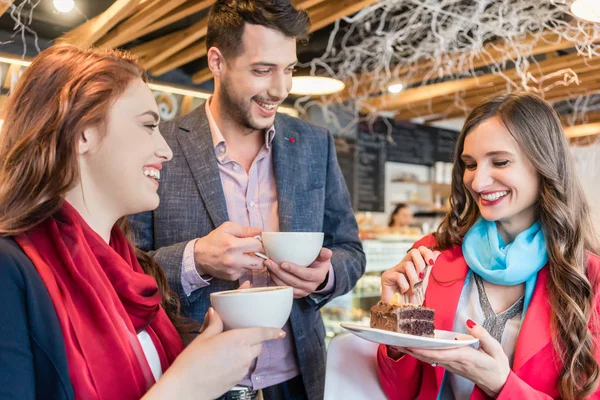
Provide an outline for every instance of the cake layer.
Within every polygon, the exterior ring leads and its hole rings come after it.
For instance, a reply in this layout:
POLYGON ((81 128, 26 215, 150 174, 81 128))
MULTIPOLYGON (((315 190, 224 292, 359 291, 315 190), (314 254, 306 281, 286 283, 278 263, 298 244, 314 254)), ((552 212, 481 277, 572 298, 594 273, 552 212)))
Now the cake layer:
POLYGON ((434 326, 432 321, 417 320, 411 320, 409 321, 401 321, 398 326, 398 333, 402 333, 419 336, 430 337, 434 337, 434 326))
POLYGON ((380 302, 371 308, 371 317, 370 324, 371 328, 380 329, 395 332, 405 333, 413 335, 433 337, 434 333, 434 310, 429 308, 412 305, 405 305, 397 306, 380 302))
POLYGON ((384 314, 393 313, 403 319, 411 319, 434 320, 434 310, 430 308, 419 306, 411 305, 413 304, 408 305, 396 306, 387 304, 380 301, 380 302, 375 305, 371 308, 371 313, 375 312, 384 314))
POLYGON ((371 328, 379 329, 396 332, 398 328, 398 324, 396 316, 394 315, 385 314, 371 310, 370 325, 371 328))

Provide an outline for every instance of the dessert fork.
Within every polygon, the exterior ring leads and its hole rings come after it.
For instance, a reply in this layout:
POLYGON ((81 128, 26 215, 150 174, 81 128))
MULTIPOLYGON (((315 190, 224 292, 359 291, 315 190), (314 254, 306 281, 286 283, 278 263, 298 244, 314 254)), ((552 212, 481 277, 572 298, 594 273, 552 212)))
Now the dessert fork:
MULTIPOLYGON (((424 302, 425 295, 423 286, 424 280, 424 279, 414 284, 413 289, 413 294, 416 300, 417 304, 418 305, 422 305, 424 302)), ((406 294, 403 295, 403 300, 405 304, 406 304, 410 303, 410 295, 406 294)), ((429 266, 426 266, 425 270, 423 271, 424 275, 424 277, 427 273, 429 266)))

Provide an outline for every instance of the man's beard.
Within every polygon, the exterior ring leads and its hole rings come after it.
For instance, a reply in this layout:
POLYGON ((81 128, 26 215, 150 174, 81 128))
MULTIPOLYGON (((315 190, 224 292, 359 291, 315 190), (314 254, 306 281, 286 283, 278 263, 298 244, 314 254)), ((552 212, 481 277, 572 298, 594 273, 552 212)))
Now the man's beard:
POLYGON ((219 96, 221 100, 222 109, 227 115, 229 119, 235 122, 243 128, 253 130, 263 130, 269 128, 268 126, 261 126, 253 120, 251 113, 252 100, 246 103, 243 99, 239 99, 232 95, 232 91, 228 80, 222 78, 219 96))

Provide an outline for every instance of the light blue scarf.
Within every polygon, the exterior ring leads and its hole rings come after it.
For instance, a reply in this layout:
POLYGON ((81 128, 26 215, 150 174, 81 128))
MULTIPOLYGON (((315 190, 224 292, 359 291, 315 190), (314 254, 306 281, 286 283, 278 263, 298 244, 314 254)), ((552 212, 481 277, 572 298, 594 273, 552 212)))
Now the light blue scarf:
POLYGON ((512 242, 506 245, 500 236, 495 222, 480 218, 466 234, 462 245, 463 255, 470 269, 487 281, 494 284, 509 286, 525 283, 523 318, 529 305, 537 279, 537 273, 548 261, 548 255, 545 236, 538 220, 532 226, 518 234, 512 242))
MULTIPOLYGON (((462 245, 463 255, 470 269, 465 282, 465 287, 471 278, 472 273, 478 274, 485 280, 494 284, 509 286, 525 283, 524 303, 521 320, 523 321, 535 287, 538 272, 548 261, 548 256, 545 237, 539 222, 535 222, 532 226, 517 235, 511 244, 506 245, 498 232, 496 223, 480 218, 466 234, 462 245)), ((446 370, 443 378, 441 388, 436 399, 441 400, 446 397, 447 374, 446 370)))

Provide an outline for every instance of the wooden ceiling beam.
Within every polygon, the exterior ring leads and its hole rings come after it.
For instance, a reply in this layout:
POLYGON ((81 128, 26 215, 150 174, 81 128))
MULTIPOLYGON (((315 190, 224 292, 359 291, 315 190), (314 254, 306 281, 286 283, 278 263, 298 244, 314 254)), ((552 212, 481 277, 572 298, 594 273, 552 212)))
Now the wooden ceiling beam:
POLYGON ((582 114, 578 114, 574 116, 572 113, 568 114, 564 114, 560 115, 561 121, 563 124, 563 126, 567 126, 583 124, 590 123, 600 122, 600 110, 595 110, 593 111, 589 111, 582 114))
MULTIPOLYGON (((464 116, 473 108, 481 102, 491 96, 501 94, 507 92, 506 87, 499 86, 483 91, 471 91, 460 97, 460 103, 464 108, 459 107, 456 102, 457 98, 454 96, 449 96, 432 101, 411 104, 396 111, 396 119, 405 119, 432 116, 428 121, 435 119, 446 119, 464 116)), ((544 98, 552 102, 564 100, 600 89, 600 68, 596 65, 596 69, 579 74, 580 85, 556 86, 544 93, 544 98)))
MULTIPOLYGON (((594 65, 590 65, 574 66, 571 70, 578 75, 579 85, 574 84, 566 85, 563 78, 559 76, 555 77, 552 81, 548 80, 536 86, 534 83, 530 83, 529 88, 541 90, 559 82, 562 81, 562 83, 557 85, 552 89, 555 93, 560 90, 567 91, 573 90, 573 88, 585 88, 586 85, 597 80, 600 76, 600 65, 597 61, 594 65)), ((450 100, 454 99, 457 96, 461 96, 462 99, 467 100, 471 97, 475 96, 482 97, 487 97, 501 93, 506 92, 511 86, 513 90, 517 89, 513 86, 509 85, 505 82, 500 81, 497 85, 473 89, 463 94, 462 92, 458 92, 450 96, 445 96, 450 100)), ((438 98, 434 102, 441 102, 443 98, 438 98)))
MULTIPOLYGON (((461 117, 466 117, 471 110, 490 96, 477 96, 475 97, 471 97, 463 109, 457 108, 454 105, 446 104, 446 110, 432 115, 436 115, 438 119, 449 119, 461 117)), ((549 102, 552 103, 575 98, 587 94, 591 90, 596 91, 600 90, 600 82, 596 82, 596 83, 585 88, 574 89, 570 91, 565 91, 549 92, 544 95, 544 99, 549 102)), ((441 107, 436 107, 433 111, 435 112, 441 109, 441 107)), ((500 94, 505 92, 499 92, 495 94, 500 94)), ((426 119, 430 122, 432 120, 426 119)))
POLYGON ((107 10, 90 20, 68 32, 54 41, 57 43, 67 43, 84 46, 90 46, 94 44, 104 36, 107 32, 132 13, 139 5, 142 0, 116 0, 107 10))
POLYGON ((193 43, 205 37, 207 29, 208 16, 187 28, 170 34, 164 37, 158 38, 152 41, 136 47, 130 50, 133 54, 139 57, 142 64, 146 69, 150 69, 177 53, 183 50, 193 43))
POLYGON ((600 134, 600 122, 591 123, 567 127, 564 128, 565 133, 568 138, 572 138, 579 137, 596 135, 600 134))
POLYGON ((355 13, 366 7, 375 3, 379 0, 335 0, 321 3, 307 10, 311 20, 311 32, 316 31, 335 22, 337 20, 355 13))
POLYGON ((10 8, 14 1, 15 0, 0 0, 0 16, 1 16, 10 8))
POLYGON ((151 68, 149 72, 155 76, 159 76, 169 71, 202 57, 206 55, 207 51, 205 39, 186 48, 177 54, 151 68))
POLYGON ((186 3, 174 10, 168 15, 148 26, 140 31, 140 37, 155 31, 180 20, 210 7, 214 4, 215 0, 188 0, 186 3))
MULTIPOLYGON (((347 89, 336 95, 336 99, 345 100, 352 98, 366 96, 380 91, 391 84, 402 83, 405 87, 421 82, 425 79, 440 78, 448 75, 465 73, 471 68, 475 69, 487 66, 497 62, 500 63, 514 59, 517 54, 515 47, 512 43, 496 40, 484 45, 482 50, 475 54, 471 63, 467 65, 456 65, 448 71, 444 71, 444 75, 430 73, 435 64, 430 60, 424 60, 408 67, 399 68, 393 75, 400 77, 382 83, 382 77, 378 75, 361 75, 356 79, 350 79, 346 81, 347 89), (354 82, 358 82, 355 86, 354 82)), ((578 32, 571 40, 567 40, 551 31, 546 30, 539 34, 526 34, 520 42, 521 46, 532 46, 525 52, 521 51, 521 57, 530 57, 550 53, 571 48, 586 37, 591 35, 591 32, 578 32)), ((461 53, 450 53, 443 56, 444 59, 456 59, 465 55, 461 53)))
MULTIPOLYGON (((527 57, 568 49, 573 47, 585 37, 592 36, 592 31, 587 31, 583 32, 579 31, 571 40, 567 40, 561 35, 549 30, 545 30, 540 33, 528 33, 524 35, 522 39, 516 38, 511 38, 519 42, 518 51, 515 47, 513 43, 500 40, 493 41, 484 45, 483 50, 477 51, 473 59, 472 63, 466 66, 456 66, 448 72, 453 74, 456 73, 464 72, 470 68, 479 68, 493 64, 513 60, 516 56, 527 57), (524 54, 522 46, 531 46, 524 54)), ((405 68, 400 71, 400 74, 406 74, 413 70, 421 70, 430 68, 434 65, 432 60, 427 60, 414 66, 405 68)), ((455 52, 446 55, 446 58, 457 59, 464 54, 460 52, 455 52)))
POLYGON ((296 9, 302 10, 306 10, 317 5, 326 1, 328 0, 293 0, 292 3, 296 9))
MULTIPOLYGON (((415 72, 413 71, 403 77, 385 82, 385 77, 376 78, 371 76, 359 76, 356 81, 348 85, 344 91, 338 94, 339 100, 346 100, 351 98, 362 97, 380 91, 386 91, 386 88, 395 83, 401 83, 405 86, 408 86, 423 82, 426 79, 439 78, 442 76, 432 76, 431 71, 419 70, 415 72)), ((555 69, 568 68, 573 61, 583 59, 583 57, 577 54, 570 54, 565 56, 554 58, 555 62, 560 59, 562 66, 555 64, 555 69)), ((535 61, 530 61, 530 68, 538 68, 539 63, 535 61)), ((460 71, 454 71, 456 74, 460 71)), ((545 65, 552 65, 550 63, 545 65)))
MULTIPOLYGON (((519 72, 514 69, 510 69, 503 72, 504 76, 495 74, 489 74, 476 77, 454 80, 411 88, 396 94, 391 93, 371 98, 365 101, 368 106, 380 110, 394 110, 407 105, 427 101, 433 101, 439 97, 453 95, 463 92, 475 91, 500 85, 505 87, 507 79, 518 80, 520 76, 519 72)), ((569 69, 575 73, 583 72, 600 67, 600 58, 593 58, 587 60, 583 57, 575 54, 551 59, 537 64, 532 64, 528 72, 539 79, 553 72, 569 69)))
POLYGON ((193 75, 192 82, 194 83, 198 83, 196 82, 202 83, 208 81, 213 78, 212 71, 208 68, 206 68, 196 73, 193 75))
MULTIPOLYGON (((491 96, 506 93, 506 91, 499 90, 498 92, 488 95, 476 95, 461 99, 462 103, 462 107, 457 106, 454 99, 449 99, 445 102, 426 105, 420 105, 398 111, 395 115, 395 119, 404 120, 419 117, 425 117, 428 123, 439 120, 466 117, 469 112, 479 104, 491 96)), ((551 103, 572 99, 593 92, 600 91, 600 76, 593 80, 586 80, 585 85, 575 86, 568 89, 556 87, 544 94, 544 99, 551 103)))
MULTIPOLYGON (((433 117, 431 118, 426 118, 426 122, 432 122, 435 120, 454 119, 452 118, 466 117, 471 110, 490 96, 471 97, 469 101, 461 108, 455 106, 457 105, 448 103, 436 106, 429 110, 429 113, 424 114, 433 117), (442 109, 445 105, 446 109, 442 109)), ((600 84, 596 83, 594 86, 586 88, 582 88, 568 92, 545 93, 544 99, 549 102, 552 103, 575 98, 586 94, 591 90, 596 91, 600 90, 600 84)), ((414 109, 409 113, 403 113, 397 116, 398 119, 408 119, 417 117, 421 117, 424 115, 423 110, 414 109)), ((502 92, 496 93, 501 94, 502 92)))
MULTIPOLYGON (((575 91, 579 92, 584 92, 593 85, 600 81, 600 68, 598 64, 595 67, 587 69, 586 71, 579 71, 578 78, 579 84, 572 84, 568 85, 562 84, 558 84, 549 89, 544 90, 543 93, 557 95, 564 93, 571 93, 575 91)), ((505 93, 508 87, 500 85, 490 89, 467 92, 463 98, 463 99, 468 101, 470 98, 475 97, 484 98, 501 93, 505 93)), ((548 88, 552 83, 557 83, 562 80, 558 78, 554 82, 549 82, 542 87, 529 86, 529 89, 541 91, 544 87, 548 88)))
POLYGON ((173 32, 154 40, 147 42, 143 43, 128 50, 131 54, 135 56, 139 59, 152 56, 154 53, 159 52, 166 42, 170 41, 178 35, 178 32, 173 32))
MULTIPOLYGON (((150 9, 156 6, 158 2, 157 0, 141 0, 138 5, 138 6, 131 15, 130 14, 127 18, 139 13, 148 11, 150 9)), ((125 21, 125 19, 122 20, 125 21)))
POLYGON ((120 24, 108 33, 99 41, 99 45, 103 47, 115 48, 120 46, 142 36, 140 33, 142 29, 164 16, 174 9, 184 4, 187 0, 171 0, 167 1, 161 0, 154 0, 141 10, 120 24))

